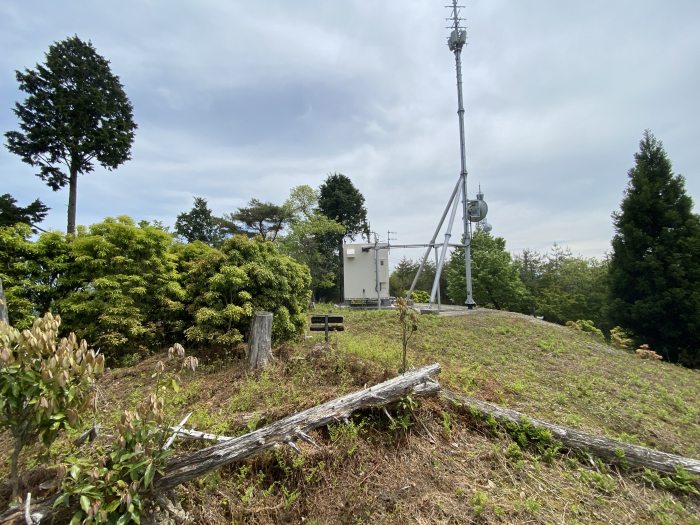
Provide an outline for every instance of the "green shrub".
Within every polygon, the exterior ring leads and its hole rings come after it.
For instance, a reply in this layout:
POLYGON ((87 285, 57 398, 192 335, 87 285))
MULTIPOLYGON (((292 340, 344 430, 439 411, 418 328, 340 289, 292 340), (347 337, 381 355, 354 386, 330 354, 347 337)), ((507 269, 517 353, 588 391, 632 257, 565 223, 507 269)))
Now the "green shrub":
POLYGON ((155 479, 164 473, 165 463, 171 452, 169 446, 174 438, 171 427, 175 422, 166 418, 166 404, 179 390, 180 381, 177 369, 195 372, 199 361, 193 356, 185 356, 185 349, 177 343, 167 351, 169 360, 175 360, 175 365, 167 368, 163 360, 157 363, 153 376, 156 380, 154 389, 146 394, 134 409, 123 411, 117 429, 117 440, 107 447, 98 446, 82 452, 86 455, 68 457, 61 469, 66 473, 62 481, 62 494, 55 500, 54 507, 65 505, 76 509, 70 523, 97 524, 102 523, 117 524, 140 523, 145 501, 153 495, 153 484, 155 479))
POLYGON ((0 275, 7 298, 11 323, 20 330, 31 327, 34 318, 51 310, 60 296, 66 292, 61 279, 72 259, 70 247, 65 235, 59 232, 46 232, 40 235, 35 243, 29 240, 31 233, 30 227, 21 223, 11 227, 0 228, 0 275))
POLYGON ((185 272, 183 279, 188 299, 187 309, 193 323, 185 331, 187 339, 193 343, 231 346, 242 342, 247 334, 254 311, 269 311, 273 313, 273 340, 277 342, 289 339, 302 331, 306 323, 306 313, 310 298, 310 281, 309 270, 289 257, 280 254, 273 243, 237 235, 224 242, 220 249, 197 245, 179 250, 182 260, 180 264, 185 272))
POLYGON ((70 291, 56 302, 67 327, 91 341, 105 352, 107 358, 114 362, 133 352, 145 354, 148 348, 155 348, 175 339, 182 330, 180 313, 183 308, 184 293, 178 281, 175 256, 170 252, 172 236, 160 228, 144 222, 137 226, 128 216, 107 219, 86 229, 81 227, 70 245, 73 259, 62 278, 63 286, 70 291))
POLYGON ((24 329, 29 327, 35 314, 35 308, 32 302, 30 293, 31 287, 29 264, 33 257, 32 243, 28 240, 32 232, 28 224, 17 224, 13 226, 0 228, 0 275, 7 301, 7 307, 11 323, 18 328, 24 329))
POLYGON ((32 328, 21 332, 0 321, 0 430, 9 430, 14 442, 14 449, 11 459, 11 476, 13 496, 17 497, 18 483, 18 460, 22 448, 39 437, 47 448, 63 428, 77 426, 93 398, 93 385, 96 377, 102 374, 104 369, 104 355, 96 356, 83 340, 78 343, 74 333, 57 342, 58 329, 61 321, 50 314, 34 320, 32 328))
POLYGON ((589 320, 578 320, 576 321, 567 321, 566 326, 582 332, 589 333, 599 339, 604 340, 603 332, 594 325, 593 321, 589 320))
POLYGON ((416 303, 428 303, 430 300, 430 293, 426 291, 422 290, 414 290, 411 296, 412 300, 416 303))
POLYGON ((620 349, 631 351, 634 344, 631 334, 621 327, 619 326, 614 326, 610 331, 610 341, 613 346, 620 349))

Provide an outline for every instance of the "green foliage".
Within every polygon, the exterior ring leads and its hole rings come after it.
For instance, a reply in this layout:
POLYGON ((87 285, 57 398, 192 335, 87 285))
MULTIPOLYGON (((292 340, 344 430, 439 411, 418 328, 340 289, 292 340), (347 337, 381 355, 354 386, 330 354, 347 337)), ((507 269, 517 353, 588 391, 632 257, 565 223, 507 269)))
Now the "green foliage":
POLYGON ((478 518, 482 516, 487 507, 489 499, 488 494, 484 491, 476 490, 471 498, 470 502, 475 515, 478 518))
POLYGON ((607 319, 607 262, 573 256, 570 251, 555 244, 548 254, 543 255, 527 250, 516 259, 520 267, 520 275, 534 300, 530 313, 543 316, 545 320, 561 324, 579 319, 590 319, 596 326, 606 329, 610 326, 607 319))
POLYGON ((175 233, 190 243, 196 241, 200 241, 213 246, 219 244, 223 237, 217 218, 213 216, 212 212, 209 208, 206 199, 199 197, 194 197, 194 204, 192 209, 188 212, 184 212, 178 215, 175 224, 175 233))
POLYGON ((75 213, 78 175, 93 171, 93 159, 98 161, 105 169, 113 170, 130 158, 130 151, 136 125, 133 121, 132 107, 117 77, 111 72, 108 61, 98 54, 90 42, 84 42, 75 36, 52 44, 46 54, 46 61, 35 68, 16 72, 19 88, 29 96, 21 103, 16 103, 14 111, 19 121, 20 131, 10 131, 5 134, 8 149, 21 157, 23 162, 39 168, 38 175, 55 191, 69 184, 70 190, 68 210, 68 234, 75 232, 75 213))
POLYGON ((632 350, 634 343, 632 336, 625 330, 619 326, 614 326, 610 331, 610 342, 614 347, 625 350, 632 350))
MULTIPOLYGON (((510 255, 505 249, 505 239, 498 237, 494 237, 489 233, 477 228, 473 235, 471 243, 471 252, 473 287, 473 296, 477 304, 505 310, 518 311, 527 311, 528 293, 520 278, 517 264, 513 262, 510 255)), ((456 248, 446 266, 448 297, 456 304, 464 304, 466 300, 465 269, 464 248, 456 248)))
POLYGON ((335 274, 335 290, 328 288, 322 290, 323 299, 332 300, 341 300, 343 281, 342 248, 343 239, 347 237, 353 240, 358 234, 364 236, 369 243, 369 229, 364 197, 354 185, 349 177, 339 173, 329 174, 319 189, 318 207, 320 212, 327 217, 344 226, 344 232, 326 235, 323 242, 320 246, 326 260, 335 261, 333 270, 335 274))
POLYGON ((14 442, 14 450, 11 460, 11 479, 13 486, 13 495, 17 496, 18 481, 17 464, 20 453, 23 447, 38 438, 48 447, 63 428, 77 426, 93 398, 93 385, 96 377, 102 374, 104 369, 104 355, 96 356, 93 350, 89 350, 84 339, 79 342, 73 333, 57 342, 60 318, 49 313, 33 322, 32 328, 21 332, 0 321, 0 430, 9 430, 14 442))
POLYGON ((35 226, 44 220, 49 210, 38 198, 27 206, 23 207, 16 205, 17 201, 9 194, 0 195, 0 227, 10 226, 19 223, 24 223, 30 225, 34 234, 38 231, 35 226))
POLYGON ((700 366, 700 260, 697 256, 700 251, 700 219, 692 210, 692 199, 686 194, 683 177, 673 175, 671 163, 661 143, 647 129, 640 143, 640 149, 635 155, 635 166, 628 172, 629 180, 620 209, 613 217, 616 234, 612 242, 613 251, 610 264, 611 321, 633 332, 637 343, 646 342, 670 361, 682 360, 687 365, 700 366))
POLYGON ((567 321, 565 324, 566 326, 582 332, 589 333, 595 336, 603 342, 605 340, 603 332, 594 325, 593 321, 587 320, 578 320, 576 321, 567 321))
POLYGON ((423 290, 414 290, 414 291, 411 296, 414 302, 417 303, 428 303, 430 300, 430 292, 423 290))
POLYGON ((310 219, 318 210, 318 204, 319 192, 308 185, 300 185, 290 189, 290 195, 283 205, 289 210, 290 216, 290 223, 306 220, 310 219))
POLYGON ((327 217, 336 221, 345 227, 344 237, 348 237, 354 240, 356 235, 363 234, 369 243, 369 229, 364 197, 354 185, 349 177, 339 173, 329 174, 319 190, 319 210, 327 217))
POLYGON ((328 239, 342 234, 345 230, 342 225, 320 213, 314 212, 309 217, 291 223, 289 234, 280 242, 280 250, 300 263, 305 265, 309 268, 311 279, 312 297, 317 298, 318 290, 332 288, 335 283, 337 260, 332 251, 328 249, 328 239))
POLYGON ((34 243, 29 240, 31 232, 29 226, 24 224, 17 224, 10 227, 0 228, 0 275, 7 298, 11 322, 19 329, 31 327, 34 317, 50 310, 61 293, 65 292, 61 279, 72 259, 69 245, 64 235, 56 232, 43 233, 34 243))
MULTIPOLYGON (((390 295, 394 297, 405 296, 411 285, 420 265, 418 261, 412 261, 404 257, 400 261, 391 274, 390 279, 390 295)), ((415 302, 422 303, 428 302, 429 300, 436 271, 436 266, 432 261, 427 261, 417 282, 413 293, 411 297, 415 302)), ((447 299, 447 282, 445 272, 441 276, 440 284, 441 300, 444 301, 447 299)))
POLYGON ((252 237, 258 235, 264 240, 275 241, 280 232, 290 220, 292 216, 290 209, 285 206, 276 205, 270 202, 263 202, 253 198, 249 202, 247 207, 241 207, 235 213, 224 215, 223 222, 233 232, 242 232, 252 237))
POLYGON ((220 250, 198 248, 203 254, 188 263, 188 269, 184 278, 187 294, 191 301, 187 309, 195 322, 185 332, 188 340, 198 344, 211 344, 229 347, 242 341, 247 334, 254 311, 263 310, 273 312, 273 340, 283 341, 301 332, 306 323, 306 312, 310 297, 310 279, 308 270, 292 259, 279 253, 274 244, 237 235, 224 242, 220 250))
POLYGON ((29 272, 29 262, 33 257, 32 243, 28 240, 31 233, 30 227, 25 224, 17 224, 7 227, 0 227, 0 274, 7 302, 7 308, 11 322, 20 329, 29 327, 34 316, 34 308, 28 288, 30 283, 29 272))
POLYGON ((671 476, 663 476, 656 472, 645 467, 642 474, 642 479, 653 486, 657 486, 669 490, 691 494, 700 495, 698 487, 699 476, 690 473, 681 467, 677 465, 675 474, 671 476))
POLYGON ((180 317, 183 307, 184 293, 178 281, 175 257, 171 252, 172 236, 159 228, 142 222, 138 227, 129 217, 108 218, 85 229, 81 228, 70 246, 75 263, 70 264, 62 280, 71 291, 57 301, 57 306, 67 326, 88 339, 105 351, 108 359, 115 360, 135 351, 145 354, 149 347, 157 347, 176 337, 182 329, 180 317))
MULTIPOLYGON (((87 524, 110 523, 125 524, 133 522, 139 524, 146 499, 150 496, 154 480, 164 472, 165 462, 171 452, 166 445, 172 431, 165 415, 165 401, 179 391, 179 378, 175 372, 166 372, 166 365, 160 360, 153 375, 156 380, 154 390, 141 401, 134 410, 124 410, 117 428, 117 441, 107 449, 98 446, 84 457, 69 456, 63 468, 66 473, 62 483, 62 493, 55 502, 55 506, 80 504, 70 522, 87 524)), ((185 357, 185 350, 181 345, 176 344, 168 350, 168 358, 177 360, 181 369, 196 370, 197 360, 192 356, 185 357)))

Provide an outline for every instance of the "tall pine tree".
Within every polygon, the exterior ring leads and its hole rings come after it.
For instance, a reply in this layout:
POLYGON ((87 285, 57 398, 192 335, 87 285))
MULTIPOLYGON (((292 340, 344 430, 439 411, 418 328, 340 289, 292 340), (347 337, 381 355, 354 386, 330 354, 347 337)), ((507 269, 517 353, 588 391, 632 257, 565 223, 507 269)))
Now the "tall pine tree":
POLYGON ((612 214, 616 233, 612 242, 613 251, 609 270, 611 299, 610 316, 612 321, 633 332, 638 343, 647 343, 669 361, 679 361, 691 366, 700 366, 700 218, 692 212, 692 199, 686 194, 683 177, 673 174, 671 163, 661 143, 647 129, 640 143, 640 150, 635 155, 635 165, 628 173, 630 179, 619 212, 612 214))

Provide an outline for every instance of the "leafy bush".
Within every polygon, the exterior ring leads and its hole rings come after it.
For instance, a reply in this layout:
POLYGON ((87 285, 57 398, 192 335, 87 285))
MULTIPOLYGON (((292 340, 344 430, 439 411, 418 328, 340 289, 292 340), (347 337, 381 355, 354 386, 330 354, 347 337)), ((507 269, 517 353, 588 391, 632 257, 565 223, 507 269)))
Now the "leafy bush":
POLYGON ((131 218, 122 216, 107 219, 86 229, 80 228, 71 245, 74 261, 67 269, 62 279, 69 292, 57 301, 57 306, 68 327, 94 342, 95 346, 103 349, 109 359, 116 360, 135 351, 146 353, 148 348, 161 345, 176 338, 182 329, 180 314, 183 308, 184 293, 178 281, 175 257, 170 251, 172 236, 160 228, 147 223, 135 224, 131 218))
POLYGON ((621 326, 616 326, 611 329, 610 334, 610 341, 613 346, 620 349, 627 350, 631 350, 634 341, 631 335, 625 330, 621 326))
MULTIPOLYGON (((165 400, 179 389, 179 378, 174 371, 166 372, 165 363, 158 361, 154 375, 156 382, 154 390, 139 403, 135 410, 127 410, 122 413, 117 429, 118 439, 111 447, 92 449, 87 457, 69 457, 64 467, 66 474, 62 483, 62 493, 55 502, 54 506, 67 505, 79 506, 70 523, 115 523, 119 524, 140 523, 146 498, 153 487, 154 479, 164 471, 165 462, 170 452, 168 439, 173 434, 165 415, 165 400)), ((185 357, 185 350, 181 345, 176 344, 168 350, 168 358, 178 360, 180 369, 196 370, 198 360, 192 356, 185 357)))
POLYGON ((591 334, 596 337, 603 341, 604 341, 604 337, 603 332, 594 325, 593 321, 589 320, 578 320, 576 321, 567 321, 565 325, 576 330, 591 334))
POLYGON ((57 232, 46 232, 40 235, 35 242, 28 240, 32 232, 27 225, 19 224, 11 227, 0 228, 0 274, 7 297, 11 323, 19 329, 31 328, 34 318, 51 310, 54 306, 57 299, 67 292, 61 279, 72 261, 70 245, 64 234, 57 232))
POLYGON ((187 270, 184 281, 189 300, 188 311, 194 322, 185 332, 188 340, 195 343, 231 346, 243 341, 249 329, 250 322, 255 311, 265 310, 273 313, 273 340, 280 341, 288 339, 302 331, 306 323, 306 311, 310 298, 310 281, 309 270, 289 257, 280 254, 273 243, 237 235, 225 241, 220 250, 201 245, 191 249, 182 250, 182 255, 190 259, 180 264, 187 270), (193 250, 198 250, 199 254, 193 254, 193 250))
POLYGON ((25 224, 17 224, 13 226, 0 228, 0 275, 7 301, 7 306, 11 322, 20 329, 31 327, 31 320, 34 316, 34 307, 29 293, 30 287, 28 262, 32 259, 32 244, 29 240, 31 233, 30 226, 25 224))
POLYGON ((643 344, 635 350, 636 355, 641 359, 662 360, 662 356, 658 354, 653 350, 647 344, 643 344))
POLYGON ((38 438, 48 447, 62 428, 76 427, 93 397, 92 388, 95 378, 104 372, 104 355, 96 356, 83 339, 79 344, 74 333, 56 343, 60 318, 49 313, 42 318, 34 320, 32 328, 21 332, 0 321, 0 430, 9 429, 14 441, 14 450, 11 459, 11 479, 13 487, 13 496, 17 497, 18 485, 18 458, 23 447, 38 438))
POLYGON ((430 300, 430 293, 426 291, 422 290, 414 290, 411 296, 412 300, 416 303, 428 303, 430 300))

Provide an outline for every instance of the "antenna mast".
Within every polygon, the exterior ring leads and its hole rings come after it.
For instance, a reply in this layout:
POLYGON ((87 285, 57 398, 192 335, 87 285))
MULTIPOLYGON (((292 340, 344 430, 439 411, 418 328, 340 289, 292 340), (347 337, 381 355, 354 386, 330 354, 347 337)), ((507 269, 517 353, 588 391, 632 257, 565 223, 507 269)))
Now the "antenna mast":
MULTIPOLYGON (((473 298, 471 268, 471 222, 476 222, 484 220, 488 209, 481 193, 477 196, 477 200, 469 201, 467 195, 467 179, 463 97, 462 90, 461 55, 462 48, 466 45, 466 31, 460 24, 460 7, 456 0, 452 0, 452 5, 444 7, 451 8, 451 17, 446 19, 452 24, 446 28, 452 30, 446 43, 455 56, 458 99, 458 109, 460 140, 460 154, 461 166, 460 175, 450 197, 433 236, 427 248, 415 277, 406 297, 410 298, 432 249, 436 250, 436 273, 431 292, 429 308, 432 308, 435 298, 439 296, 439 284, 446 257, 447 247, 456 245, 450 243, 451 232, 459 203, 460 195, 462 200, 464 243, 457 246, 464 246, 465 256, 466 296, 465 303, 469 309, 475 308, 476 304, 473 298), (445 239, 441 246, 441 252, 438 258, 436 240, 449 213, 450 217, 444 234, 445 239)), ((438 311, 441 305, 438 297, 438 311)))
POLYGON ((448 47, 454 53, 456 69, 460 142, 460 158, 461 162, 460 181, 462 198, 463 228, 465 250, 466 304, 469 309, 473 308, 476 304, 473 298, 472 290, 471 267, 471 225, 468 212, 467 181, 464 112, 462 85, 461 56, 462 49, 466 43, 466 30, 459 25, 462 20, 457 0, 452 0, 451 34, 448 40, 448 47))

